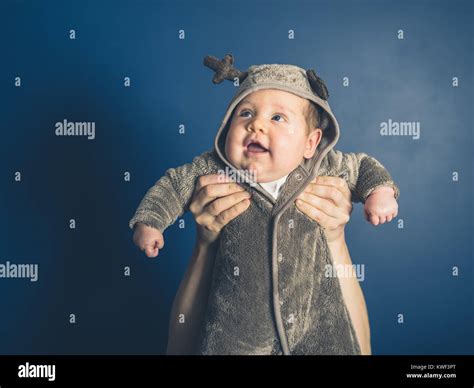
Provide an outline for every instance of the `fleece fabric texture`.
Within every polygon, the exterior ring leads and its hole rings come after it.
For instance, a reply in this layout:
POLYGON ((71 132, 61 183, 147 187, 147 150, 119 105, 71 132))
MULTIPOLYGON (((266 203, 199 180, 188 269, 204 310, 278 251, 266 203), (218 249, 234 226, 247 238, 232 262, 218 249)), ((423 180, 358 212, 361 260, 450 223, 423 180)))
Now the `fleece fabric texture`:
MULTIPOLYGON (((221 232, 206 315, 200 341, 200 354, 283 354, 276 326, 273 309, 272 258, 272 222, 275 207, 287 201, 298 188, 298 184, 309 173, 300 165, 288 177, 277 201, 257 190, 247 187, 252 196, 250 207, 245 212, 225 226, 221 232)), ((293 202, 279 220, 280 227, 277 238, 278 287, 280 314, 291 354, 360 354, 360 350, 351 321, 344 303, 338 279, 325 277, 325 266, 333 262, 322 228, 315 222, 299 211, 293 202)), ((130 223, 131 229, 138 221, 163 232, 188 210, 197 178, 202 175, 215 174, 226 167, 213 150, 192 159, 192 163, 167 170, 166 174, 147 192, 130 223)), ((331 150, 323 160, 318 175, 339 176, 345 178, 351 190, 353 201, 363 203, 377 185, 394 185, 391 177, 379 162, 364 153, 347 153, 331 150)))
POLYGON ((129 223, 131 229, 138 221, 163 232, 188 210, 198 177, 219 172, 230 167, 240 179, 239 183, 252 195, 250 207, 222 229, 213 274, 207 309, 199 338, 198 354, 217 354, 221 355, 242 354, 251 355, 262 354, 360 354, 360 347, 347 309, 344 302, 338 277, 325 277, 325 266, 333 264, 323 228, 296 208, 295 199, 315 177, 324 175, 344 177, 350 188, 353 202, 364 202, 373 190, 380 185, 393 187, 397 198, 400 191, 388 172, 380 162, 364 153, 344 153, 332 149, 339 138, 339 126, 327 102, 312 92, 304 70, 296 66, 275 64, 249 67, 247 76, 232 99, 216 136, 214 149, 194 158, 192 162, 176 168, 172 168, 149 189, 129 223), (329 119, 314 157, 306 160, 289 174, 276 200, 258 184, 247 181, 225 157, 224 146, 231 116, 238 103, 251 92, 266 88, 284 90, 315 102, 326 111, 329 119))

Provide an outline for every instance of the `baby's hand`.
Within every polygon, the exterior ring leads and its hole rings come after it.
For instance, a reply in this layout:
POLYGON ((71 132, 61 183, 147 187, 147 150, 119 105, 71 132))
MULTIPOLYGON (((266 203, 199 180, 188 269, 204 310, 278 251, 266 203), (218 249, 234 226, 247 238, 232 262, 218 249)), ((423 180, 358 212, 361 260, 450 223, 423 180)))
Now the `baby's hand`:
POLYGON ((366 220, 375 225, 382 224, 386 222, 389 222, 398 215, 398 205, 394 196, 394 192, 393 188, 386 186, 379 186, 370 194, 365 203, 364 213, 366 220))
POLYGON ((162 233, 157 229, 153 228, 141 223, 137 223, 134 229, 133 242, 149 257, 155 257, 158 255, 159 249, 162 249, 164 245, 164 241, 162 233))

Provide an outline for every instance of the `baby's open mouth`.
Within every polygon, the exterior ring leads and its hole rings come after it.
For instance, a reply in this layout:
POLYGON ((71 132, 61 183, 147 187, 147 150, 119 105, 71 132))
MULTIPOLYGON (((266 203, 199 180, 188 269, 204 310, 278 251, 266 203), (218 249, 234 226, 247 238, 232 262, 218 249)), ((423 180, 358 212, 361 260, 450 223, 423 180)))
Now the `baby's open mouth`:
POLYGON ((263 146, 263 145, 256 141, 251 141, 247 146, 247 151, 253 153, 264 153, 269 151, 268 149, 263 146))

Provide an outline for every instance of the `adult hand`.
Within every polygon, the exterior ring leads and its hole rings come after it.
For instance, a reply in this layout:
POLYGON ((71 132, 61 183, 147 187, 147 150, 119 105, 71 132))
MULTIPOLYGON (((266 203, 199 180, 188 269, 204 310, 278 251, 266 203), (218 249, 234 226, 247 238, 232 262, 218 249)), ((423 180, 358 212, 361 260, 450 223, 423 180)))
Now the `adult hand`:
POLYGON ((197 224, 198 240, 203 243, 212 243, 217 239, 222 228, 229 222, 245 211, 249 207, 251 195, 241 186, 231 181, 232 180, 224 175, 213 174, 200 177, 196 186, 191 204, 189 208, 194 217, 197 224))
POLYGON ((298 197, 296 201, 296 205, 298 209, 310 218, 319 223, 324 230, 328 242, 333 242, 340 238, 344 238, 344 228, 350 218, 352 207, 350 191, 345 180, 339 177, 327 176, 319 176, 311 182, 303 192, 298 197))

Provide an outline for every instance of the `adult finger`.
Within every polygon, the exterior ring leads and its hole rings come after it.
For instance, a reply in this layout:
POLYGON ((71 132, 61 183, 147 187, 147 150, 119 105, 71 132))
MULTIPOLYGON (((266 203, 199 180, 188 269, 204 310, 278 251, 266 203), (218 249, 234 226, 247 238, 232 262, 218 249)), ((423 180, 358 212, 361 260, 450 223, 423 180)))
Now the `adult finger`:
POLYGON ((201 207, 204 207, 216 198, 226 196, 235 193, 240 192, 244 192, 245 190, 243 187, 235 183, 220 183, 216 184, 210 184, 205 186, 200 189, 195 198, 196 204, 201 207))
POLYGON ((297 200, 296 205, 298 209, 310 218, 317 222, 324 228, 330 228, 334 226, 337 222, 337 220, 333 218, 318 209, 301 200, 297 200))
POLYGON ((248 199, 252 196, 247 191, 243 191, 228 195, 224 197, 220 197, 216 199, 207 205, 203 210, 205 212, 209 212, 211 215, 216 216, 230 208, 239 202, 245 199, 248 199))
POLYGON ((335 218, 342 217, 346 218, 346 213, 336 206, 335 206, 333 202, 329 200, 307 192, 303 192, 298 198, 318 209, 328 215, 335 218))
POLYGON ((196 202, 195 200, 197 196, 200 192, 202 188, 208 185, 213 184, 222 183, 231 181, 227 175, 223 174, 212 174, 200 176, 197 180, 189 210, 194 214, 197 214, 201 212, 202 208, 207 203, 196 202))
POLYGON ((250 203, 250 199, 243 199, 243 200, 239 202, 230 208, 222 212, 216 217, 215 222, 219 224, 219 225, 223 227, 224 226, 242 213, 249 207, 250 203))
POLYGON ((337 187, 318 184, 309 184, 305 191, 314 195, 316 195, 325 199, 330 200, 338 207, 350 212, 352 208, 352 204, 347 198, 337 187))
POLYGON ((195 188, 195 192, 199 191, 201 188, 210 184, 216 184, 221 183, 232 182, 232 179, 227 176, 228 175, 222 174, 212 174, 208 175, 204 175, 199 177, 196 184, 195 188))
POLYGON ((317 184, 329 186, 333 186, 335 187, 345 195, 345 196, 350 198, 350 191, 347 182, 342 178, 334 176, 318 176, 311 182, 317 184))

